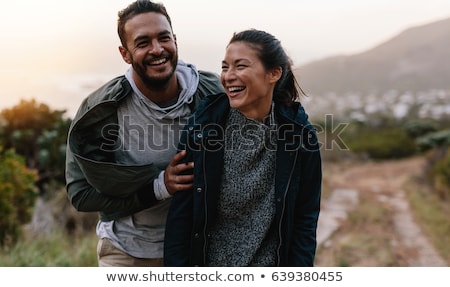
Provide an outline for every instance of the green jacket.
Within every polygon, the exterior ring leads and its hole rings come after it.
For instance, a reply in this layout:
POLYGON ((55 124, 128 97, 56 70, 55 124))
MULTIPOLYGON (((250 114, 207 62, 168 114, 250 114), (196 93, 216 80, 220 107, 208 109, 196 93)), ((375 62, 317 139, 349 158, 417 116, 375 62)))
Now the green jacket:
MULTIPOLYGON (((126 165, 116 163, 111 147, 118 137, 118 127, 117 109, 121 101, 132 93, 131 85, 123 75, 113 79, 97 90, 84 100, 73 120, 69 130, 66 155, 66 187, 69 200, 78 211, 100 213, 100 220, 107 221, 127 216, 147 208, 157 203, 153 190, 153 181, 159 174, 161 170, 152 164, 140 165, 126 165)), ((224 91, 216 74, 199 70, 199 84, 190 108, 194 111, 201 98, 210 94, 215 94, 224 91)))

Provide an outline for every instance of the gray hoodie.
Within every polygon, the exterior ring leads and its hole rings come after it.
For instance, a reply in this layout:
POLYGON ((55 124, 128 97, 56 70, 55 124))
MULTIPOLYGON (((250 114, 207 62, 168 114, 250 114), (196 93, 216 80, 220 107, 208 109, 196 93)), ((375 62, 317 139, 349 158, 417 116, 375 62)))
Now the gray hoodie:
MULTIPOLYGON (((89 212, 99 212, 101 221, 107 221, 130 215, 154 205, 158 202, 153 192, 153 181, 162 170, 150 162, 143 164, 128 164, 118 162, 114 150, 119 132, 118 109, 123 101, 134 94, 129 80, 123 75, 113 79, 89 95, 82 103, 72 122, 69 132, 66 156, 66 186, 68 197, 72 204, 78 211, 89 212)), ((223 91, 218 75, 203 71, 199 71, 198 85, 191 103, 187 103, 190 109, 194 110, 200 99, 209 94, 216 94, 223 91)))

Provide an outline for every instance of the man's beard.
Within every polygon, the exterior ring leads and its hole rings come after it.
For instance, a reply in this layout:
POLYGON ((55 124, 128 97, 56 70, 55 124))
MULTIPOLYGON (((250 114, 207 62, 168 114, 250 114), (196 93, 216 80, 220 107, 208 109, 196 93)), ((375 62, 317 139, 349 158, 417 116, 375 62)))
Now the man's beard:
POLYGON ((171 62, 172 66, 172 69, 167 76, 163 77, 151 77, 147 76, 145 69, 140 65, 136 63, 133 60, 132 64, 133 68, 138 75, 146 86, 151 89, 161 89, 165 87, 175 72, 178 60, 178 57, 174 57, 176 58, 172 58, 171 62))

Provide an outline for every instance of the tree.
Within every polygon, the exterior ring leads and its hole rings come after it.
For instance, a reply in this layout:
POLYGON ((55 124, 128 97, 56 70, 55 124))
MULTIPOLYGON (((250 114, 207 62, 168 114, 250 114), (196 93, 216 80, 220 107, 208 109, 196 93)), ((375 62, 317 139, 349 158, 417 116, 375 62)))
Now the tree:
POLYGON ((37 176, 37 171, 26 168, 24 158, 16 154, 12 149, 4 151, 0 145, 0 246, 10 243, 14 243, 19 238, 21 225, 29 221, 31 216, 32 211, 37 193, 35 183, 37 176))
POLYGON ((44 183, 51 180, 56 180, 60 182, 64 182, 65 154, 65 150, 67 135, 71 120, 63 117, 65 110, 51 110, 47 105, 37 102, 34 100, 21 100, 19 104, 9 109, 3 110, 0 114, 0 143, 3 143, 5 149, 12 149, 18 154, 24 157, 27 168, 38 170, 39 176, 36 183, 42 193, 44 183))

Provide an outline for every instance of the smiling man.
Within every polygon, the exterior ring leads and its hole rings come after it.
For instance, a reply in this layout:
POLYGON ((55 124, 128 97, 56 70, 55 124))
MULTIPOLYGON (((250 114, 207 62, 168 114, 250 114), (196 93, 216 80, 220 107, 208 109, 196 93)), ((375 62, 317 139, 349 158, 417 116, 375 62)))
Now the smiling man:
POLYGON ((118 32, 121 43, 119 50, 124 61, 131 66, 125 74, 113 79, 89 95, 80 106, 69 131, 66 160, 66 187, 70 201, 79 212, 99 212, 100 218, 96 230, 99 240, 97 250, 99 266, 162 266, 164 235, 167 212, 172 194, 192 188, 193 176, 185 173, 193 167, 193 163, 180 163, 185 153, 177 153, 179 133, 201 98, 209 94, 215 94, 223 91, 218 75, 209 72, 197 70, 194 65, 179 60, 176 38, 173 32, 170 18, 164 6, 147 0, 137 0, 118 13, 118 32))

